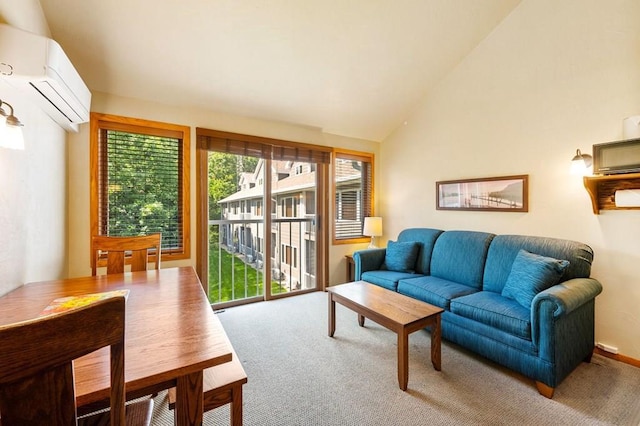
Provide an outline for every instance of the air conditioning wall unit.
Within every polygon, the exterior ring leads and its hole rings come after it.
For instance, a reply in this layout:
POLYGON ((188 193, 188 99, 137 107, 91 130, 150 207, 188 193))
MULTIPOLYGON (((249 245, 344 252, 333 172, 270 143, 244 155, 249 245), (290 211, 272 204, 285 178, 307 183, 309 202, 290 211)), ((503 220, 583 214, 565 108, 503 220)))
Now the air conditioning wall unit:
POLYGON ((89 122, 91 94, 88 88, 58 43, 51 39, 4 24, 0 24, 0 78, 23 93, 66 130, 77 132, 79 123, 89 122))

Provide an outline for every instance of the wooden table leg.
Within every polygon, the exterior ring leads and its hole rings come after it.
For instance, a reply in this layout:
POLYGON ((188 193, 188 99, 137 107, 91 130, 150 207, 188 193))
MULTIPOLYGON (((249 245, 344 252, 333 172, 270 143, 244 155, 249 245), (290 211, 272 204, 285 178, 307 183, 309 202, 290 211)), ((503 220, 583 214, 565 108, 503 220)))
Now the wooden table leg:
POLYGON ((200 426, 203 422, 203 398, 204 394, 203 387, 203 370, 192 374, 179 377, 176 382, 176 402, 174 412, 175 424, 179 426, 200 426))
POLYGON ((231 409, 231 426, 242 426, 243 422, 243 404, 242 389, 242 385, 240 385, 235 387, 231 389, 232 394, 231 409))
POLYGON ((441 371, 441 316, 439 313, 436 317, 435 323, 432 327, 431 334, 431 359, 435 370, 441 371))
POLYGON ((358 314, 358 322, 360 327, 364 327, 365 319, 364 315, 358 314))
POLYGON ((328 295, 328 300, 329 304, 328 309, 328 333, 329 337, 333 337, 335 330, 335 302, 333 299, 333 293, 329 292, 328 295))
POLYGON ((397 346, 398 379, 400 389, 406 392, 408 384, 408 334, 406 330, 401 330, 403 331, 398 333, 397 346))

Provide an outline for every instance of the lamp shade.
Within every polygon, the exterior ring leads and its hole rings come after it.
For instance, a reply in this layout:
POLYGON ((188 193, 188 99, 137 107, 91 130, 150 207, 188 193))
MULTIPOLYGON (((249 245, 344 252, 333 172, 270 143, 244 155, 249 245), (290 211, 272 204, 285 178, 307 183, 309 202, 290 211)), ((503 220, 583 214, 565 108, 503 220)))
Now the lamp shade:
POLYGON ((24 143, 24 139, 21 126, 6 125, 4 129, 0 130, 0 146, 11 149, 15 149, 22 150, 25 148, 24 143))
POLYGON ((591 155, 587 154, 582 154, 580 150, 578 149, 575 156, 573 158, 571 164, 571 173, 578 175, 585 175, 589 174, 589 169, 593 163, 593 159, 591 155))
POLYGON ((368 236, 382 236, 382 217, 364 217, 363 235, 368 236))
POLYGON ((24 149, 24 140, 22 130, 22 124, 18 118, 13 115, 13 107, 9 104, 0 100, 0 147, 3 147, 13 149, 24 149), (8 113, 1 107, 5 105, 9 108, 10 112, 8 113))

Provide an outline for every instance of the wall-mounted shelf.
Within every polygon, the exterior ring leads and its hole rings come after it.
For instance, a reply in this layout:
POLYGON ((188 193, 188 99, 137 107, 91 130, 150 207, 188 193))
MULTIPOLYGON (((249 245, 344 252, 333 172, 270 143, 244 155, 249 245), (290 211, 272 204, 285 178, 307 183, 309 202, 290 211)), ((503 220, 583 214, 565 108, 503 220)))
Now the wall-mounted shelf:
POLYGON ((635 189, 640 189, 640 173, 629 173, 627 174, 606 175, 598 176, 585 176, 583 182, 592 202, 593 210, 594 214, 599 214, 599 210, 635 210, 640 209, 640 207, 617 207, 614 198, 616 190, 635 189))

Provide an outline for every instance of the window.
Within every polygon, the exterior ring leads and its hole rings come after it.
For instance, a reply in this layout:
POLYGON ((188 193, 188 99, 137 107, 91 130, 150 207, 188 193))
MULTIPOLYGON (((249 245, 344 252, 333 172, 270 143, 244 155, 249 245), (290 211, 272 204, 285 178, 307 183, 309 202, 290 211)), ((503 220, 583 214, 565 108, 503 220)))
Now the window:
POLYGON ((373 154, 335 150, 334 158, 334 244, 340 244, 361 242, 368 238, 362 235, 364 218, 373 215, 373 154))
POLYGON ((304 200, 305 206, 304 205, 306 215, 314 215, 316 212, 315 204, 316 205, 315 193, 310 191, 306 191, 304 196, 304 200))
POLYGON ((190 241, 189 206, 189 127, 96 113, 91 113, 91 235, 144 235, 157 232, 162 232, 162 260, 168 260, 189 258, 190 241))
POLYGON ((315 241, 309 240, 304 240, 306 254, 304 257, 306 271, 315 271, 316 269, 315 250, 316 246, 315 245, 315 241))
POLYGON ((297 247, 292 247, 293 253, 293 262, 292 266, 295 268, 299 267, 298 266, 298 254, 297 247))
POLYGON ((282 199, 281 200, 281 217, 286 218, 293 218, 297 217, 298 203, 298 197, 287 197, 282 199))
POLYGON ((297 247, 293 247, 282 243, 281 248, 281 262, 285 264, 289 265, 297 269, 298 263, 298 256, 297 247))
POLYGON ((282 263, 289 264, 290 266, 291 262, 291 246, 290 246, 283 244, 281 246, 281 259, 282 263))

